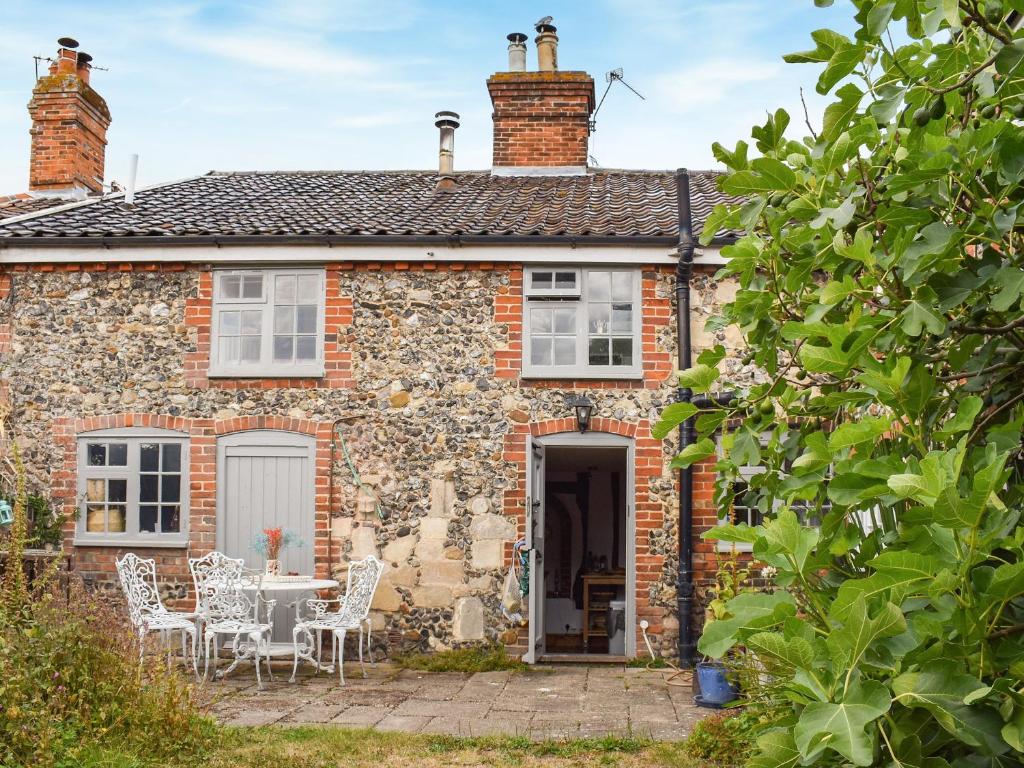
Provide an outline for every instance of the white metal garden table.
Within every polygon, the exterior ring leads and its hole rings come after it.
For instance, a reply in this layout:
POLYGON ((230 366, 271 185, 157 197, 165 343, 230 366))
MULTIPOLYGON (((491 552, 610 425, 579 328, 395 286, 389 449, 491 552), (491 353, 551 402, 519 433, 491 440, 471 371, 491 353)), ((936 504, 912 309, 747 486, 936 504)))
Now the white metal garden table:
POLYGON ((289 593, 297 593, 294 600, 283 603, 288 609, 279 621, 275 620, 269 651, 271 658, 291 657, 293 653, 292 629, 295 623, 295 603, 301 593, 316 592, 339 587, 339 581, 332 579, 318 579, 310 577, 303 579, 288 576, 276 578, 268 577, 263 578, 259 591, 265 600, 273 599, 279 602, 288 597, 289 593))

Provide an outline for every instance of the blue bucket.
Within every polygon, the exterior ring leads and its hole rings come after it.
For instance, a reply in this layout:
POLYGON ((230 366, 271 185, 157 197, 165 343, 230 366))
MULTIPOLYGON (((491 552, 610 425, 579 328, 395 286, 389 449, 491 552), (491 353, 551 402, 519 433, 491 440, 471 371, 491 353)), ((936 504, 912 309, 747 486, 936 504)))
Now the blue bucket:
POLYGON ((696 698, 696 703, 701 706, 719 708, 739 697, 739 689, 727 679, 725 666, 718 662, 701 662, 696 665, 697 678, 701 693, 696 698))

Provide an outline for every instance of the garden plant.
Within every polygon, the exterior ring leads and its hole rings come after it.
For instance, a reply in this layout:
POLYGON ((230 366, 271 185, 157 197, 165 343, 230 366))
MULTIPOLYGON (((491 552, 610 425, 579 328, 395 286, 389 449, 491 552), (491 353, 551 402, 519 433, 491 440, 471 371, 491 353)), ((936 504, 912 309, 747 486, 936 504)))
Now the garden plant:
POLYGON ((720 185, 744 202, 716 209, 704 228, 705 241, 722 229, 740 230, 721 275, 738 280, 737 296, 716 322, 741 328, 750 362, 763 372, 765 383, 744 388, 725 381, 717 369, 725 350, 708 350, 680 378, 694 393, 734 390, 729 406, 701 411, 686 401, 666 408, 659 430, 662 434, 693 418, 698 438, 674 460, 679 467, 716 456, 715 433, 725 424, 715 503, 726 512, 739 467, 758 465, 747 497, 764 515, 763 525, 722 525, 709 537, 752 544, 754 558, 776 570, 771 591, 739 593, 704 630, 698 649, 709 657, 739 656, 746 667, 745 703, 757 714, 750 766, 838 765, 923 767, 1020 765, 1024 742, 1024 462, 1021 433, 1024 422, 1024 122, 1024 36, 1019 23, 1022 0, 852 0, 853 36, 824 28, 813 33, 814 48, 787 56, 787 62, 819 66, 818 93, 832 97, 820 125, 779 110, 751 132, 755 146, 713 147, 728 170, 720 185))

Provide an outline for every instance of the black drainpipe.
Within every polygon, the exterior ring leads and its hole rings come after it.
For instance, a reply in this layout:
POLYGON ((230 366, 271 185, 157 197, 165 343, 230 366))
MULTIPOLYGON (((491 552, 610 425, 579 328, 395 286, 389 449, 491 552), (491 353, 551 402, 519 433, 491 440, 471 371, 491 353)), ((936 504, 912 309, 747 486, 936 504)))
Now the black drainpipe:
MULTIPOLYGON (((692 516, 693 508, 692 483, 692 470, 688 467, 679 471, 679 498, 677 608, 679 627, 678 654, 680 667, 693 668, 695 649, 692 627, 692 608, 694 591, 693 570, 692 516)), ((678 248, 679 256, 676 273, 678 368, 684 370, 691 367, 690 308, 690 284, 695 243, 693 238, 690 199, 690 181, 687 169, 678 169, 676 175, 676 183, 679 239, 678 248)), ((679 430, 680 450, 694 442, 694 423, 692 417, 681 424, 679 430)), ((689 388, 679 387, 677 391, 677 402, 690 402, 693 394, 689 388)))

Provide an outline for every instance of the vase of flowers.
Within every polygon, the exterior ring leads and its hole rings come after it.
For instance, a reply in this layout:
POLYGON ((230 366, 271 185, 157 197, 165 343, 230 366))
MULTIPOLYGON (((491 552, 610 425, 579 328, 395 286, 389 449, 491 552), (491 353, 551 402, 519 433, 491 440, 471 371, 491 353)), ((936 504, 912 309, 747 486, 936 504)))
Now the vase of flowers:
POLYGON ((301 547, 302 543, 298 536, 289 530, 278 527, 264 529, 256 538, 254 549, 266 559, 266 575, 275 577, 281 573, 280 558, 282 552, 289 547, 301 547))

